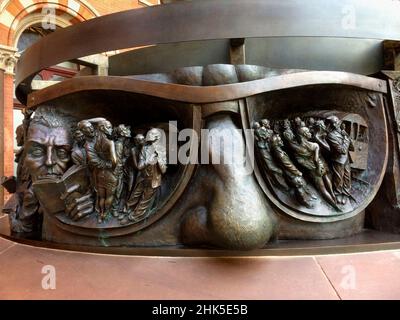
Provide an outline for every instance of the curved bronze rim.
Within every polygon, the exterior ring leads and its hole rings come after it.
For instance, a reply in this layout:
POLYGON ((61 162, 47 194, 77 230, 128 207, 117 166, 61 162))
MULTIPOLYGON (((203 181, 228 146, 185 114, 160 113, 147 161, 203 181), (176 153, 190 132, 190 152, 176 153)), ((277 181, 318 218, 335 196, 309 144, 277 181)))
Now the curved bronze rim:
POLYGON ((234 0, 210 1, 185 2, 132 10, 108 15, 63 29, 47 36, 30 47, 24 52, 18 62, 16 78, 16 91, 19 99, 25 103, 26 96, 21 87, 25 87, 30 92, 30 78, 45 68, 62 62, 97 53, 120 49, 159 44, 201 40, 237 38, 290 36, 359 38, 372 39, 400 39, 400 23, 396 13, 400 11, 400 3, 393 1, 379 2, 368 0, 329 1, 321 7, 318 0, 271 1, 255 0, 248 1, 234 0), (348 28, 343 25, 345 17, 344 7, 357 13, 357 28, 348 28), (384 17, 385 28, 381 26, 382 21, 376 17, 384 17))
POLYGON ((222 258, 227 257, 243 258, 248 257, 288 256, 326 255, 345 254, 368 252, 387 250, 396 250, 400 249, 400 241, 393 241, 362 244, 344 244, 336 245, 328 244, 324 246, 316 246, 308 245, 286 248, 269 247, 248 251, 236 251, 217 249, 195 248, 187 248, 179 246, 151 247, 100 247, 76 245, 60 244, 43 241, 14 238, 10 236, 0 234, 0 237, 13 242, 40 248, 71 251, 73 252, 102 254, 125 255, 150 256, 183 257, 218 257, 222 258))
POLYGON ((281 75, 252 81, 216 86, 191 86, 168 83, 153 82, 123 77, 109 76, 88 76, 69 79, 54 85, 30 94, 28 98, 28 107, 33 108, 43 103, 47 102, 65 95, 84 91, 101 90, 112 90, 129 92, 143 94, 170 100, 192 103, 211 103, 238 99, 258 94, 264 92, 311 85, 332 84, 341 84, 378 92, 387 93, 387 86, 385 81, 350 73, 331 71, 311 71, 305 72, 281 75))

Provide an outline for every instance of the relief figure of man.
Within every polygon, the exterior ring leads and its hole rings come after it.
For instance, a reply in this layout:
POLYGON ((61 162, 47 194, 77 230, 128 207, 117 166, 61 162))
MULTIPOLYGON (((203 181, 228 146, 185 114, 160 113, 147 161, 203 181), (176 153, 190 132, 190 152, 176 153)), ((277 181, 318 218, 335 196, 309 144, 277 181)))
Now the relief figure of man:
POLYGON ((330 130, 326 138, 328 145, 329 143, 332 164, 333 186, 335 192, 341 204, 345 204, 347 201, 347 197, 350 197, 351 181, 351 177, 350 158, 349 151, 354 149, 353 143, 348 135, 343 132, 344 131, 341 127, 342 123, 335 115, 327 118, 330 123, 330 130))
POLYGON ((130 212, 127 218, 124 218, 121 222, 121 224, 125 224, 131 221, 135 221, 148 215, 156 200, 157 192, 161 186, 162 179, 162 175, 166 172, 167 168, 166 152, 165 147, 160 144, 161 134, 160 130, 156 128, 151 128, 146 135, 146 144, 142 146, 141 150, 138 154, 137 165, 139 172, 136 181, 134 189, 128 201, 128 205, 130 212))
POLYGON ((98 210, 98 222, 101 223, 105 220, 106 215, 110 212, 118 182, 117 178, 114 173, 117 162, 117 160, 114 141, 112 139, 113 128, 109 121, 104 119, 98 122, 97 127, 97 134, 95 134, 94 143, 87 143, 87 151, 88 161, 94 176, 94 185, 96 193, 96 210, 98 210))
MULTIPOLYGON (((24 158, 23 162, 24 170, 30 178, 28 184, 24 185, 24 189, 14 195, 18 198, 15 215, 10 215, 11 229, 15 232, 28 233, 40 230, 41 224, 41 217, 44 212, 33 191, 32 183, 45 179, 51 179, 55 180, 61 178, 63 175, 72 164, 71 157, 71 153, 73 141, 72 136, 71 129, 75 122, 73 118, 53 108, 45 106, 41 106, 35 112, 34 116, 31 120, 24 137, 24 158)), ((62 197, 66 205, 66 214, 72 218, 76 219, 80 219, 90 214, 93 210, 93 201, 85 194, 79 194, 77 197, 76 188, 73 190, 69 190, 62 197)))

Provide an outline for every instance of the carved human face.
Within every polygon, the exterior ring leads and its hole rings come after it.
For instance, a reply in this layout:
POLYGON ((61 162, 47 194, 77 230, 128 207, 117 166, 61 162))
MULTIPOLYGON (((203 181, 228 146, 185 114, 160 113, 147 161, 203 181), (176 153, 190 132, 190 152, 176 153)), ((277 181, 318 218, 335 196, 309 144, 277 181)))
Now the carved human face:
POLYGON ((299 132, 302 136, 308 139, 312 138, 312 135, 310 131, 307 127, 302 127, 300 131, 299 132))
POLYGON ((152 129, 150 130, 149 130, 146 136, 146 141, 149 142, 153 142, 159 139, 160 138, 160 134, 158 130, 156 129, 152 129))
POLYGON ((74 139, 79 143, 83 143, 85 139, 85 137, 81 130, 76 130, 74 133, 74 139))
POLYGON ((116 130, 118 136, 127 138, 131 137, 131 131, 129 126, 126 126, 122 124, 118 126, 116 130))
POLYGON ((341 125, 341 121, 337 118, 339 117, 334 116, 330 118, 331 124, 333 128, 338 129, 339 129, 341 125))
POLYGON ((146 140, 145 139, 144 135, 140 134, 136 135, 134 139, 135 143, 137 146, 144 145, 146 140))
POLYGON ((269 120, 265 119, 261 120, 261 123, 265 128, 270 129, 270 124, 269 120))
POLYGON ((284 130, 285 129, 287 129, 291 127, 290 121, 287 119, 285 119, 283 123, 284 130))
POLYGON ((293 132, 292 131, 289 131, 285 132, 285 137, 290 140, 294 140, 295 137, 293 132))
POLYGON ((29 128, 25 145, 27 152, 25 160, 25 165, 32 177, 33 182, 44 178, 54 178, 61 177, 67 169, 71 159, 71 147, 72 141, 67 129, 62 127, 54 128, 50 128, 41 124, 32 124, 29 128))
POLYGON ((93 126, 90 122, 86 121, 83 121, 79 123, 79 128, 80 130, 85 136, 90 137, 94 137, 95 132, 93 126))
POLYGON ((276 146, 281 147, 285 146, 284 145, 282 140, 279 135, 275 135, 273 138, 273 142, 276 146))
POLYGON ((113 132, 113 128, 111 123, 110 122, 106 120, 99 123, 99 129, 108 136, 111 136, 113 132))
POLYGON ((300 177, 295 177, 293 181, 297 188, 298 187, 303 187, 305 184, 304 180, 300 177))

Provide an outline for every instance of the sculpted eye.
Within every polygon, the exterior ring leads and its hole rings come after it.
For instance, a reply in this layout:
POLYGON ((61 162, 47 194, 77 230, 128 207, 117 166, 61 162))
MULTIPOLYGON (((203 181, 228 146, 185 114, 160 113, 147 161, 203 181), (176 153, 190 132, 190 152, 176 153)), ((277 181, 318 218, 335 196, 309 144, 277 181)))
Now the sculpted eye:
POLYGON ((58 149, 57 150, 57 154, 59 158, 63 159, 68 158, 68 151, 62 148, 58 149))
POLYGON ((32 155, 34 157, 42 157, 45 153, 43 149, 39 147, 35 147, 30 150, 30 155, 32 155))

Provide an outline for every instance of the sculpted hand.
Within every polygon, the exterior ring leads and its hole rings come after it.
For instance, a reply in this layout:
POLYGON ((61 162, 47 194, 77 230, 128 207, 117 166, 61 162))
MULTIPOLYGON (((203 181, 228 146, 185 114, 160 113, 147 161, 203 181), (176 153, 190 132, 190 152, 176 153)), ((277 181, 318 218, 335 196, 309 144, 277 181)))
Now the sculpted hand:
POLYGON ((73 221, 77 221, 91 214, 95 211, 94 208, 94 199, 91 191, 90 190, 83 194, 78 191, 80 185, 73 185, 62 195, 61 199, 65 201, 66 207, 66 213, 73 221))

